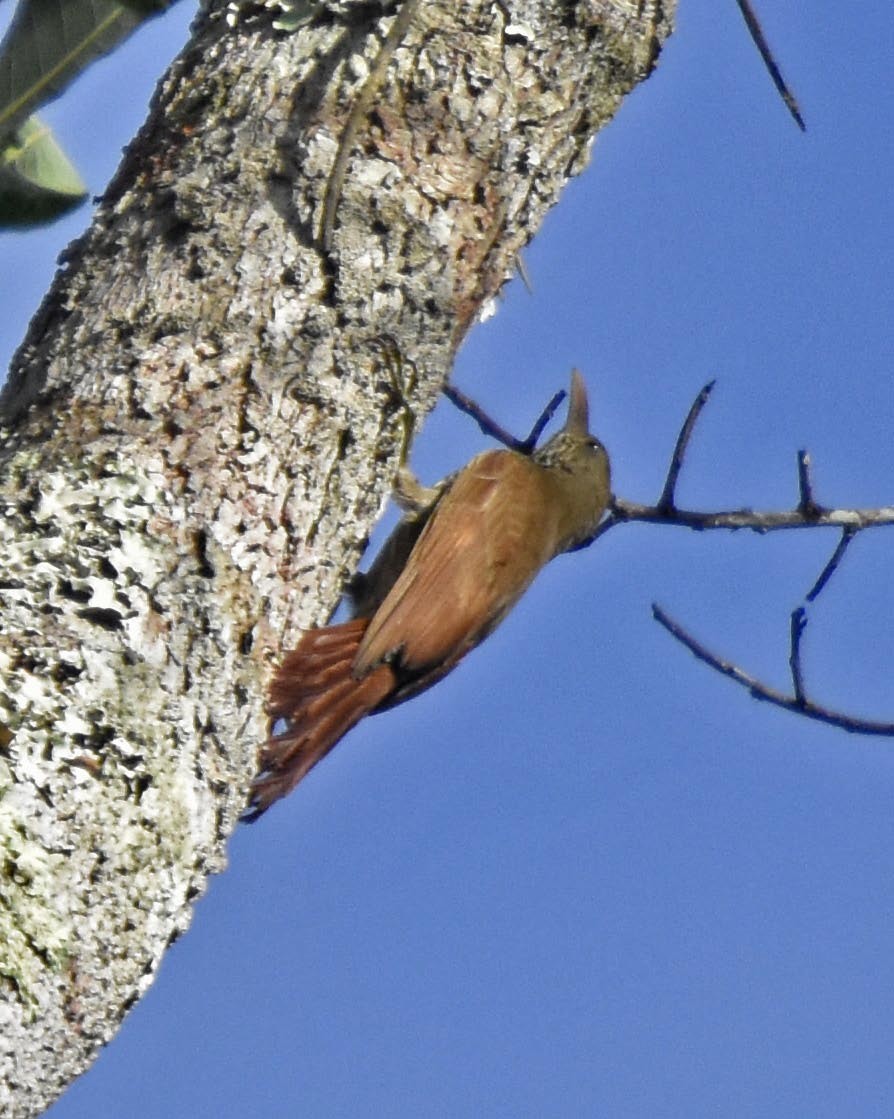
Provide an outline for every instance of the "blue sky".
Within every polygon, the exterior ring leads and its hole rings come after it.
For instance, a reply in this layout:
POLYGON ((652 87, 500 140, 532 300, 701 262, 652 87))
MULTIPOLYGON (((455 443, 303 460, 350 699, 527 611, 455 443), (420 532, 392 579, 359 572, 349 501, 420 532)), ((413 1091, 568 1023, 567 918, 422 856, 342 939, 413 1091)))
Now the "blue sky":
MULTIPOLYGON (((354 730, 288 801, 232 839, 229 865, 197 906, 192 928, 169 952, 157 981, 94 1067, 50 1110, 51 1119, 272 1116, 381 1117, 887 1117, 894 1113, 894 740, 855 738, 761 705, 687 656, 649 617, 656 598, 710 644, 777 686, 786 686, 788 619, 835 546, 829 533, 732 536, 638 526, 615 530, 588 551, 556 560, 494 637, 435 690, 354 730)), ((821 502, 874 506, 894 502, 894 338, 891 326, 894 205, 894 30, 888 5, 761 0, 765 28, 809 122, 801 136, 776 97, 732 0, 681 0, 678 30, 652 79, 630 97, 526 255, 535 294, 514 281, 496 318, 472 332, 454 380, 520 433, 576 364, 589 382, 594 427, 612 454, 616 492, 637 501, 657 497, 678 425, 700 385, 718 379, 681 480, 681 500, 705 508, 794 504, 796 449, 810 448, 821 502)), ((890 529, 862 536, 811 615, 804 647, 808 688, 823 701, 866 716, 894 719, 890 529)), ((97 193, 141 118, 154 78, 182 40, 190 10, 182 3, 47 113, 97 193)), ((87 221, 87 208, 46 233, 2 237, 0 346, 5 364, 50 278, 56 253, 87 221)), ((442 405, 414 446, 413 464, 426 482, 438 478, 486 444, 472 424, 442 405)))

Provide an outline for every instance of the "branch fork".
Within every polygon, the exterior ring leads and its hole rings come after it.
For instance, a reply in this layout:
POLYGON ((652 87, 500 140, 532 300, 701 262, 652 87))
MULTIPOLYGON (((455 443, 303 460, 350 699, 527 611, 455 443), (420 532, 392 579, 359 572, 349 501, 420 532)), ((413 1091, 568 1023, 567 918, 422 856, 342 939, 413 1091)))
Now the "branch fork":
MULTIPOLYGON (((792 684, 791 695, 774 689, 733 662, 713 652, 657 603, 652 603, 653 618, 698 659, 747 689, 754 697, 812 719, 852 732, 871 735, 894 736, 894 723, 864 719, 834 710, 810 698, 805 682, 801 646, 808 620, 807 605, 816 601, 840 565, 854 537, 868 528, 894 524, 894 506, 875 509, 833 509, 823 506, 815 498, 810 455, 805 449, 797 453, 798 503, 789 511, 758 511, 750 509, 710 512, 682 509, 677 504, 676 489, 697 422, 716 384, 711 380, 696 396, 679 431, 660 496, 654 505, 644 505, 613 497, 610 512, 587 545, 618 524, 636 521, 665 524, 697 530, 723 528, 731 530, 743 528, 762 533, 779 529, 837 527, 840 533, 836 547, 802 603, 791 612, 789 630, 789 665, 792 684)), ((476 403, 451 385, 443 391, 458 408, 475 419, 483 431, 518 452, 530 454, 564 394, 558 393, 543 411, 526 440, 518 440, 493 421, 476 403)))

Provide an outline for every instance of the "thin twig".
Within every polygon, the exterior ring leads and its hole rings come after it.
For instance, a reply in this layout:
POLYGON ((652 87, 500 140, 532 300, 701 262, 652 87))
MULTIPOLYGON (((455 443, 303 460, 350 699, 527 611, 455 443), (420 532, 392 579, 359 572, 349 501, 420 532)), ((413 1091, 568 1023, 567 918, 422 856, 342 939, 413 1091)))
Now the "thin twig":
MULTIPOLYGON (((850 538, 862 529, 894 524, 894 506, 871 509, 830 509, 819 504, 814 498, 809 456, 805 450, 798 453, 799 503, 793 510, 759 511, 749 508, 708 512, 678 508, 675 502, 675 489, 696 422, 714 386, 713 380, 702 389, 691 406, 678 436, 661 495, 654 505, 642 504, 613 496, 609 513, 586 544, 590 543, 618 524, 632 522, 657 523, 699 531, 712 529, 747 530, 763 533, 784 529, 836 527, 850 538)), ((811 594, 815 596, 834 571, 847 545, 843 540, 811 594)))
MULTIPOLYGON (((807 703, 801 658, 801 640, 808 621, 806 608, 801 604, 792 612, 790 622, 790 656, 789 661, 795 698, 802 707, 807 703)), ((834 552, 806 597, 806 601, 811 602, 817 598, 838 566, 855 532, 845 529, 834 552)), ((799 458, 799 476, 801 480, 801 501, 800 506, 806 517, 813 517, 818 507, 813 499, 809 471, 809 458, 803 451, 799 458)))
MULTIPOLYGON (((678 508, 675 504, 675 488, 696 421, 713 387, 713 382, 703 389, 690 409, 676 443, 664 487, 657 503, 653 507, 613 498, 609 515, 585 544, 590 543, 616 524, 631 521, 659 523, 700 530, 712 528, 740 529, 747 528, 761 533, 777 529, 834 526, 841 529, 841 537, 833 554, 807 596, 807 601, 814 601, 839 565, 852 538, 861 529, 876 525, 894 524, 894 506, 878 509, 826 509, 815 500, 808 452, 798 452, 799 502, 792 511, 758 512, 748 509, 708 513, 678 508)), ((894 736, 894 724, 861 719, 824 707, 807 698, 801 658, 801 639, 807 623, 806 609, 801 605, 791 614, 789 663, 794 695, 786 695, 750 675, 737 665, 714 654, 699 642, 654 602, 653 614, 657 621, 700 660, 747 689, 757 698, 802 715, 852 732, 875 735, 894 736)))
POLYGON ((767 42, 760 24, 749 0, 736 0, 750 34, 778 91, 790 113, 800 129, 806 132, 806 125, 794 95, 784 79, 767 42))
POLYGON ((534 295, 533 285, 523 256, 520 251, 515 257, 515 264, 520 278, 529 295, 534 295))
POLYGON ((808 602, 813 602, 820 594, 839 565, 847 549, 859 530, 855 528, 845 527, 842 531, 838 544, 817 580, 805 597, 808 602))
POLYGON ((403 0, 368 74, 352 106, 340 136, 338 147, 325 192, 320 229, 320 245, 326 254, 330 253, 336 215, 350 156, 361 122, 382 84, 391 59, 407 32, 421 0, 403 0))
POLYGON ((613 513, 607 528, 619 523, 633 522, 658 523, 697 530, 722 529, 735 530, 746 529, 760 533, 785 529, 833 527, 854 533, 865 528, 894 525, 894 507, 842 509, 822 509, 819 515, 808 517, 798 508, 786 511, 761 511, 748 508, 711 512, 675 508, 667 510, 658 505, 645 505, 616 498, 613 505, 613 513))
POLYGON ((552 418, 556 411, 567 395, 565 390, 558 390, 550 400, 533 426, 528 436, 520 444, 518 449, 525 453, 529 454, 534 450, 543 431, 552 418))
POLYGON ((803 449, 797 452, 799 495, 799 510, 808 518, 814 518, 823 511, 814 498, 810 454, 803 449))
POLYGON ((801 715, 855 733, 880 736, 894 736, 894 723, 872 721, 844 714, 819 705, 805 697, 800 700, 795 696, 789 696, 773 688, 747 673, 732 662, 723 659, 706 648, 673 619, 658 604, 652 603, 652 609, 654 618, 676 639, 692 652, 695 657, 747 689, 756 698, 801 715))
POLYGON ((675 493, 676 485, 693 431, 700 414, 708 400, 716 382, 712 380, 702 388, 691 406, 678 436, 663 489, 657 505, 658 509, 670 513, 675 510, 675 493))
POLYGON ((495 439, 511 449, 517 449, 520 442, 492 419, 475 401, 450 383, 443 385, 442 391, 455 407, 472 418, 476 422, 483 433, 495 439))
POLYGON ((484 434, 494 438, 509 448, 523 454, 531 454, 540 436, 564 398, 566 394, 563 389, 556 393, 539 416, 527 438, 523 440, 519 440, 494 421, 474 400, 451 384, 446 384, 442 390, 445 396, 460 410, 474 419, 484 434))
POLYGON ((807 702, 804 686, 800 651, 801 639, 804 630, 807 624, 807 615, 803 606, 799 606, 792 613, 790 621, 790 654, 789 661, 795 698, 800 708, 807 702))

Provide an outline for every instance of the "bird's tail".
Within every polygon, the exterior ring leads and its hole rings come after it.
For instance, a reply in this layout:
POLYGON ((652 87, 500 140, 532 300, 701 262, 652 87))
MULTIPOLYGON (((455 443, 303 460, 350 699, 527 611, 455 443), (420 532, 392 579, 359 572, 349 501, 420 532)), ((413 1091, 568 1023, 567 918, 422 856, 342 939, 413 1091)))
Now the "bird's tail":
POLYGON ((360 618, 347 622, 306 632, 295 650, 286 655, 270 687, 268 710, 273 721, 285 720, 286 728, 269 738, 260 751, 260 773, 253 783, 244 820, 253 822, 277 800, 287 794, 337 743, 361 718, 371 711, 394 689, 395 677, 390 665, 379 665, 361 679, 355 678, 352 670, 358 647, 369 620, 360 618))

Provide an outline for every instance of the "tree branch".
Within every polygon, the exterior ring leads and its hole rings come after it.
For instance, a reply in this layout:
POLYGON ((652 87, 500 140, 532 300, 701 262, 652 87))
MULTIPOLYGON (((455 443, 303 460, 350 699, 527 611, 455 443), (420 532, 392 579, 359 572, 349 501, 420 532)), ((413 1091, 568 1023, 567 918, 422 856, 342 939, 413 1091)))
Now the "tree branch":
POLYGON ((320 245, 327 255, 331 251, 338 204, 341 194, 352 149, 363 121, 381 88, 392 56, 403 40, 419 6, 420 0, 402 0, 386 36, 360 91, 355 98, 339 139, 338 147, 329 176, 323 202, 323 211, 320 226, 320 245))
POLYGON ((788 695, 773 688, 751 675, 734 663, 712 652, 656 603, 652 603, 653 617, 677 640, 692 652, 695 657, 748 690, 754 697, 808 718, 841 728, 849 732, 880 736, 894 736, 894 723, 866 720, 830 709, 814 702, 804 696, 788 695))
POLYGON ((805 597, 808 602, 813 602, 820 594, 838 567, 844 556, 847 549, 859 530, 847 527, 842 530, 840 539, 832 555, 811 589, 805 597))
POLYGON ((749 0, 736 0, 750 34, 761 56, 775 86, 791 115, 801 130, 806 132, 806 125, 794 95, 784 79, 766 40, 762 28, 749 0))
POLYGON ((822 507, 815 501, 813 493, 812 470, 812 464, 810 456, 806 449, 798 450, 797 457, 799 495, 798 509, 807 519, 814 520, 823 513, 822 507))
POLYGON ((790 651, 789 662, 795 698, 799 707, 803 707, 807 700, 804 686, 800 650, 801 637, 807 624, 806 611, 803 606, 799 606, 792 613, 790 621, 790 651))
MULTIPOLYGON (((799 502, 791 511, 757 511, 749 509, 709 512, 680 509, 675 505, 675 488, 697 421, 713 387, 712 381, 702 389, 691 406, 677 438, 662 493, 655 505, 644 505, 615 498, 609 515, 594 535, 594 540, 615 525, 635 521, 665 524, 699 530, 722 528, 730 530, 747 529, 761 533, 781 529, 837 527, 842 531, 835 550, 805 598, 807 602, 815 601, 839 566, 851 542, 857 533, 868 528, 894 524, 894 507, 871 509, 828 509, 818 503, 814 495, 810 456, 806 450, 799 451, 797 457, 799 502)), ((857 733, 876 735, 894 735, 894 723, 866 720, 831 709, 810 699, 805 686, 801 654, 801 640, 808 621, 805 607, 801 604, 791 613, 789 661, 794 695, 787 695, 762 682, 734 663, 710 651, 657 604, 653 603, 653 617, 700 660, 747 689, 757 698, 807 717, 857 733)))
POLYGON ((690 408, 677 439, 664 485, 656 507, 666 514, 672 513, 675 509, 675 491, 677 482, 696 423, 714 388, 716 382, 712 380, 701 389, 690 408))
POLYGON ((616 498, 609 518, 601 526, 600 534, 617 524, 637 521, 663 524, 697 530, 722 529, 733 530, 748 529, 762 534, 775 530, 826 527, 839 528, 852 536, 865 529, 894 524, 894 507, 824 509, 819 516, 807 516, 798 508, 787 511, 763 511, 744 508, 734 510, 710 512, 675 508, 669 512, 656 505, 645 505, 616 498))
MULTIPOLYGON (((593 536, 594 540, 616 525, 636 521, 681 527, 699 531, 711 529, 748 530, 763 533, 784 529, 839 527, 849 540, 863 529, 894 524, 894 506, 875 508, 827 508, 818 503, 814 496, 809 452, 802 450, 797 453, 799 502, 792 510, 761 511, 745 507, 731 510, 703 511, 679 508, 676 503, 676 487, 697 422, 715 385, 713 380, 702 388, 691 405, 677 438, 662 491, 656 503, 651 505, 614 497, 610 513, 593 536)), ((818 579, 818 591, 840 561, 847 544, 842 542, 829 564, 831 570, 818 579)))
POLYGON ((513 436, 494 420, 471 398, 449 383, 443 387, 442 391, 455 407, 475 420, 482 432, 511 449, 526 455, 533 451, 542 433, 566 395, 564 390, 557 391, 543 410, 525 439, 520 440, 513 436))

